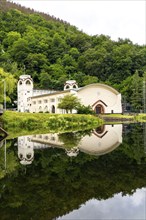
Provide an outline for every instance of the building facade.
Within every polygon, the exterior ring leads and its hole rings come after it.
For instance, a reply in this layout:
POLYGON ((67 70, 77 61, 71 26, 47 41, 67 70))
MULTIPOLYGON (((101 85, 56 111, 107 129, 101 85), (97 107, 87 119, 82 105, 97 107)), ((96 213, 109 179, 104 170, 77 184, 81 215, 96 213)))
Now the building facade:
POLYGON ((88 85, 84 87, 78 88, 78 86, 75 80, 69 80, 65 83, 63 91, 46 91, 42 92, 42 90, 38 90, 38 92, 34 92, 37 91, 33 89, 33 81, 30 75, 22 75, 19 80, 18 83, 17 87, 18 99, 18 111, 23 112, 29 112, 33 113, 42 112, 57 113, 62 114, 66 113, 65 110, 59 109, 58 106, 59 103, 64 96, 68 94, 73 94, 79 98, 82 105, 89 106, 91 106, 94 111, 98 114, 107 113, 122 113, 122 111, 121 94, 113 88, 107 85, 98 83, 88 85))

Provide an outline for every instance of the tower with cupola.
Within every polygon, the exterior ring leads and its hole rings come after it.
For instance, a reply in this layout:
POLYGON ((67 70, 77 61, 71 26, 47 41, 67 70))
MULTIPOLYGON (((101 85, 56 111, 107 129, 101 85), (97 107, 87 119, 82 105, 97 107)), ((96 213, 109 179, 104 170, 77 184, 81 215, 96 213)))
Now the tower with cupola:
POLYGON ((77 80, 70 80, 66 81, 66 83, 64 85, 64 90, 77 89, 78 89, 78 85, 76 81, 77 80))
POLYGON ((30 75, 21 75, 19 78, 19 80, 17 86, 17 107, 19 112, 28 112, 29 110, 29 106, 28 102, 30 97, 32 97, 33 93, 33 81, 30 75))

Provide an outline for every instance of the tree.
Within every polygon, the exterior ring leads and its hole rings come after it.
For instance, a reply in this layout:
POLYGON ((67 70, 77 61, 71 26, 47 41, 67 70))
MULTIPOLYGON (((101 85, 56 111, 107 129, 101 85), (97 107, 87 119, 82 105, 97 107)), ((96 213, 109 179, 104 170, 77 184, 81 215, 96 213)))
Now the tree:
POLYGON ((142 78, 140 77, 139 76, 138 72, 137 70, 133 76, 132 75, 131 87, 132 91, 131 98, 131 103, 134 110, 138 112, 141 110, 142 110, 143 106, 141 105, 143 105, 142 100, 143 102, 142 97, 143 95, 142 90, 142 86, 143 86, 142 82, 142 78))
POLYGON ((69 110, 72 114, 72 110, 77 108, 80 104, 80 100, 73 94, 69 94, 65 96, 63 97, 65 98, 62 98, 60 103, 58 104, 58 108, 63 109, 65 109, 68 114, 69 110))
POLYGON ((3 93, 4 87, 4 83, 1 82, 5 81, 6 85, 7 102, 11 102, 10 95, 11 97, 11 93, 12 95, 15 87, 16 81, 16 80, 13 76, 12 74, 5 72, 1 67, 0 70, 0 102, 3 102, 4 97, 3 93))
POLYGON ((17 32, 13 31, 10 31, 7 35, 5 39, 3 41, 4 46, 7 47, 12 46, 14 42, 15 42, 21 38, 21 34, 17 32))

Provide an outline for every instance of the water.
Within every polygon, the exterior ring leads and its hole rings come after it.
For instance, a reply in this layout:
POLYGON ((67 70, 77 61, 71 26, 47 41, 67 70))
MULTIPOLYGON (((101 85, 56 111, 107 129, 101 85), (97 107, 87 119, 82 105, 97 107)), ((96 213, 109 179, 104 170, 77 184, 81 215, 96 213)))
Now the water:
POLYGON ((4 140, 0 145, 0 219, 38 220, 55 219, 60 220, 87 219, 122 220, 126 219, 131 220, 141 220, 146 219, 146 129, 146 124, 130 124, 128 125, 105 125, 92 131, 72 132, 61 134, 46 134, 30 135, 9 140, 4 140))

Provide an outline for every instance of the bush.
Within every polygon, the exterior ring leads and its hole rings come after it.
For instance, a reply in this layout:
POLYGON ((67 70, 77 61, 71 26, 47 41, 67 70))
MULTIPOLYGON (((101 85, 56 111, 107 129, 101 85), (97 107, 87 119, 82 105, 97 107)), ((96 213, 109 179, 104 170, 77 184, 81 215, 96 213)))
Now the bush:
POLYGON ((77 110, 77 114, 90 114, 94 115, 96 113, 92 110, 91 106, 88 106, 80 105, 75 109, 77 110))

